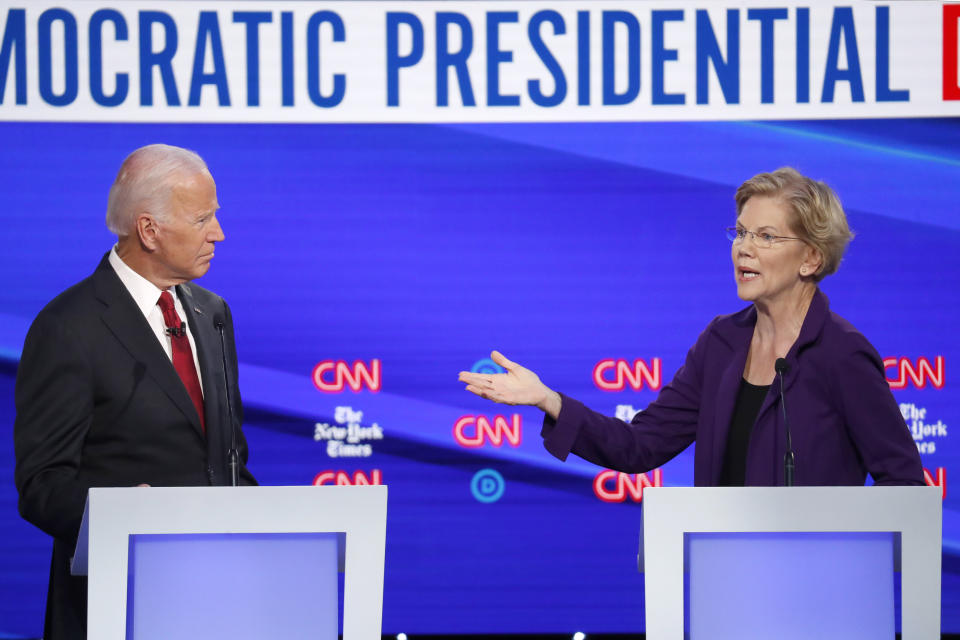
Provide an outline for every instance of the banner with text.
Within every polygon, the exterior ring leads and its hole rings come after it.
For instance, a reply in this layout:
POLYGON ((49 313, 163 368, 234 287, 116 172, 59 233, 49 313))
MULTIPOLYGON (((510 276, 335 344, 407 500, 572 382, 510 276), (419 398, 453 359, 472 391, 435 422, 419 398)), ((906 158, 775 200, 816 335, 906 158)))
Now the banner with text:
POLYGON ((958 32, 960 5, 934 2, 848 3, 777 2, 701 3, 671 0, 658 2, 246 2, 239 4, 212 2, 44 2, 0 4, 0 120, 207 122, 441 122, 717 120, 960 116, 958 32))

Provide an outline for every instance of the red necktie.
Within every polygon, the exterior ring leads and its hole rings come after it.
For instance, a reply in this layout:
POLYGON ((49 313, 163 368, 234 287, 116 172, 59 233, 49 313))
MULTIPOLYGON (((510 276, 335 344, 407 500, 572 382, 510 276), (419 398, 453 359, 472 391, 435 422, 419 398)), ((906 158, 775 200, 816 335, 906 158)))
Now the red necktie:
POLYGON ((205 427, 203 397, 198 376, 194 362, 192 351, 186 332, 185 325, 181 321, 176 311, 173 299, 169 291, 164 291, 161 295, 158 304, 162 311, 168 334, 171 338, 172 352, 172 361, 175 369, 183 383, 197 411, 201 425, 205 434, 205 427))

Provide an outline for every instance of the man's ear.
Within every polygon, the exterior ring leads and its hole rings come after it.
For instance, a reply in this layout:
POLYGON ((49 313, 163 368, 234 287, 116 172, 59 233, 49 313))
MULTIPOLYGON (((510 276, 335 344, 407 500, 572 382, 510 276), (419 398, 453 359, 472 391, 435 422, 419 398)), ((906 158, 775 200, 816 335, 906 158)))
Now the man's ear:
POLYGON ((137 216, 135 223, 135 228, 141 245, 146 251, 156 251, 158 244, 159 227, 155 219, 151 214, 144 212, 137 216))

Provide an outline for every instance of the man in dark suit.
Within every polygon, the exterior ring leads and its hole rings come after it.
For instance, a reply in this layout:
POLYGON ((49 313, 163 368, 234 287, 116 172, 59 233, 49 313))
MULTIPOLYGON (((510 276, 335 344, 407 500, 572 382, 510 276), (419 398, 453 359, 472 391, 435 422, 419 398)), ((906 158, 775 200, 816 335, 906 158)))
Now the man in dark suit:
MULTIPOLYGON (((110 191, 106 223, 119 240, 89 277, 60 294, 39 313, 27 335, 16 379, 15 472, 21 516, 55 538, 44 632, 45 640, 86 638, 86 579, 70 575, 69 568, 89 487, 102 486, 182 486, 230 484, 231 426, 227 402, 231 399, 238 432, 241 415, 234 336, 230 312, 222 298, 190 282, 208 271, 216 243, 225 239, 215 213, 218 208, 215 184, 203 160, 191 151, 165 145, 151 145, 134 151, 124 162, 110 191), (220 330, 225 340, 230 393, 226 393, 220 330)), ((256 484, 246 467, 246 443, 239 434, 239 483, 256 484)))

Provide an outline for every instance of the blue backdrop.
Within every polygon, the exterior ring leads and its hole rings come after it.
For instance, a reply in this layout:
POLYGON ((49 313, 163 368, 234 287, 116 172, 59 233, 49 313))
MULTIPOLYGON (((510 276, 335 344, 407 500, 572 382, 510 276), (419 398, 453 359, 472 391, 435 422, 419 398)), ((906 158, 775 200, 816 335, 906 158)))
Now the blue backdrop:
MULTIPOLYGON (((912 371, 927 357, 933 373, 894 392, 902 406, 913 405, 934 432, 918 437, 932 481, 948 480, 960 454, 948 431, 958 417, 958 396, 948 372, 959 352, 955 328, 960 308, 959 119, 763 123, 652 123, 417 125, 183 125, 0 123, 0 221, 4 286, 0 287, 0 381, 0 636, 40 636, 50 541, 18 517, 12 477, 13 381, 22 340, 31 319, 55 294, 90 273, 114 241, 102 224, 107 192, 123 156, 141 145, 160 141, 195 149, 207 160, 216 181, 226 239, 201 284, 223 295, 234 310, 252 470, 263 485, 309 484, 323 470, 378 475, 390 488, 383 632, 627 632, 643 630, 642 576, 635 571, 640 510, 628 491, 624 502, 602 501, 593 488, 599 469, 579 460, 556 462, 540 446, 538 411, 491 405, 464 392, 456 372, 482 364, 493 347, 540 373, 546 383, 604 412, 643 408, 656 394, 648 386, 611 393, 594 384, 593 369, 603 359, 660 361, 665 384, 701 330, 716 315, 740 310, 724 228, 734 222, 733 190, 752 174, 788 164, 836 187, 857 235, 839 272, 822 283, 834 309, 860 329, 884 357, 898 359, 886 372, 895 381, 901 358, 912 371), (330 458, 315 425, 345 423, 339 406, 363 413, 358 423, 383 429, 368 458, 330 458), (523 441, 465 447, 454 438, 454 425, 463 416, 520 415, 523 441), (378 359, 380 388, 322 392, 313 383, 314 366, 323 361, 361 362, 372 370, 378 359), (484 468, 496 473, 470 484, 484 468)), ((943 630, 960 633, 960 503, 949 489, 944 502, 943 630)), ((692 449, 665 466, 659 478, 667 485, 692 485, 692 449)))

